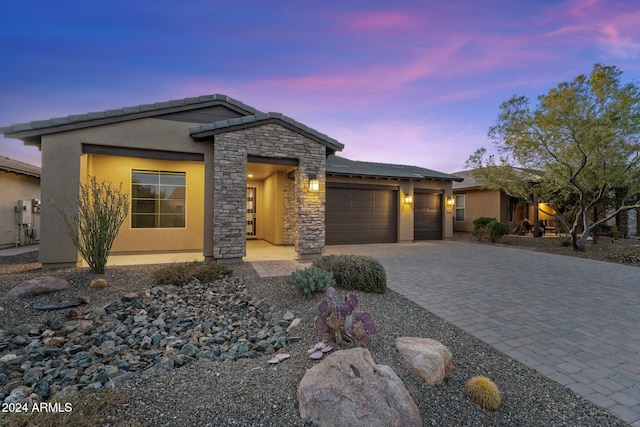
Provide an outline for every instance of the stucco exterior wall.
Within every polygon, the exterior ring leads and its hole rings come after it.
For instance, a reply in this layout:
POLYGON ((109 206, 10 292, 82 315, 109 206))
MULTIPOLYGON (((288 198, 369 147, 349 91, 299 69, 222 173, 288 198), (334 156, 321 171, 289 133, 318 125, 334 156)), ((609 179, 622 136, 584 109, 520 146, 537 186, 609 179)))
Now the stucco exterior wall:
MULTIPOLYGON (((87 155, 87 176, 96 176, 97 182, 108 181, 117 188, 122 182, 122 191, 128 194, 131 203, 131 181, 133 169, 185 172, 186 182, 186 223, 184 228, 132 228, 131 221, 131 209, 121 228, 112 248, 112 254, 142 252, 149 253, 159 251, 183 252, 190 251, 201 251, 203 247, 204 213, 204 164, 200 162, 194 162, 97 155, 87 155)), ((88 184, 88 177, 84 177, 83 183, 88 184)))
POLYGON ((472 228, 472 221, 479 217, 493 217, 497 219, 502 218, 502 199, 500 190, 471 190, 461 191, 454 192, 457 195, 465 194, 465 208, 464 221, 455 221, 453 227, 455 232, 470 232, 472 228))
POLYGON ((277 124, 271 123, 219 134, 214 137, 214 174, 215 178, 214 195, 214 259, 238 259, 246 256, 246 212, 247 156, 256 156, 276 158, 298 159, 298 166, 295 171, 295 188, 293 198, 298 209, 293 220, 297 225, 294 232, 294 246, 299 255, 321 254, 324 250, 325 235, 324 226, 325 192, 324 182, 326 155, 325 146, 277 124), (320 182, 320 192, 308 192, 308 173, 316 174, 320 182))
MULTIPOLYGON (((81 177, 87 177, 86 155, 84 162, 82 144, 112 147, 135 148, 180 153, 203 153, 205 163, 212 163, 213 149, 210 144, 195 143, 189 136, 189 128, 197 124, 149 118, 141 119, 42 136, 42 176, 42 226, 40 256, 44 268, 72 266, 78 265, 80 260, 77 250, 66 234, 63 218, 48 202, 47 197, 59 202, 76 199, 81 177)), ((203 186, 205 195, 203 224, 203 251, 205 256, 213 253, 213 198, 206 195, 213 195, 213 172, 205 169, 203 186)))
MULTIPOLYGON (((2 196, 0 199, 0 248, 15 246, 17 229, 17 215, 14 209, 19 200, 25 200, 40 199, 40 179, 35 177, 0 171, 0 185, 2 196)), ((40 227, 40 214, 36 213, 31 213, 32 222, 31 227, 35 229, 37 234, 36 241, 39 239, 40 227)))

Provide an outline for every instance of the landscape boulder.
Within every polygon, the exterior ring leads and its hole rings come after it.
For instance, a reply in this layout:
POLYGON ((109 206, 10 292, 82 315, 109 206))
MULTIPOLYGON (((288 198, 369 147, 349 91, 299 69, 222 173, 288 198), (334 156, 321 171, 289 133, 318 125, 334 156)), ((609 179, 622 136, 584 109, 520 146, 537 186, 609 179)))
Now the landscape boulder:
POLYGON ((299 385, 297 395, 301 418, 306 422, 319 426, 351 425, 356 426, 421 426, 422 422, 418 408, 401 380, 389 366, 375 364, 368 350, 359 347, 351 349, 338 351, 328 356, 321 362, 308 370, 299 385))
POLYGON ((450 373, 453 364, 451 351, 437 340, 413 337, 400 337, 396 339, 396 348, 410 368, 414 370, 418 376, 431 386, 437 385, 442 383, 446 375, 450 373))
POLYGON ((44 276, 25 281, 19 284, 7 292, 5 296, 6 299, 13 300, 21 298, 26 298, 48 293, 50 293, 69 288, 69 283, 63 279, 54 277, 44 276))

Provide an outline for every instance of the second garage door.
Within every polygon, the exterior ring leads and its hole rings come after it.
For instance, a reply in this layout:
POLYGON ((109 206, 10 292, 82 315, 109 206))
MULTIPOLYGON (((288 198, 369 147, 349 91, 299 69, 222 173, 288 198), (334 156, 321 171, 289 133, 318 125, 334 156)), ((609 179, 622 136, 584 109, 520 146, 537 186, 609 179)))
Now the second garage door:
POLYGON ((397 241, 397 190, 384 189, 327 187, 326 208, 326 244, 393 243, 397 241))
POLYGON ((423 193, 415 192, 414 220, 414 240, 438 240, 442 239, 442 194, 438 193, 423 193))

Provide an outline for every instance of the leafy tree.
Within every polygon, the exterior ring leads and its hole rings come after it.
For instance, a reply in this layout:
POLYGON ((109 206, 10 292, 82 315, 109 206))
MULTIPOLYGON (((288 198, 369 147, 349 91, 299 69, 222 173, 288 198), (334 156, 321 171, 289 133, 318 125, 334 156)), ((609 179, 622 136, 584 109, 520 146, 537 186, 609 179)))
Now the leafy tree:
POLYGON ((467 160, 467 166, 476 169, 474 176, 484 186, 502 190, 533 203, 533 191, 552 207, 554 211, 544 212, 551 215, 570 232, 574 249, 584 251, 587 238, 590 232, 619 213, 640 206, 640 90, 635 83, 622 84, 620 77, 622 73, 617 67, 595 64, 590 75, 579 75, 571 81, 561 83, 546 94, 538 97, 538 104, 532 110, 526 97, 516 96, 501 104, 497 124, 490 128, 489 135, 496 146, 499 157, 487 156, 484 147, 478 150, 467 160), (597 210, 599 217, 589 217, 597 210))
POLYGON ((70 203, 66 210, 61 206, 52 201, 52 205, 63 215, 67 233, 93 272, 101 274, 105 272, 106 263, 114 241, 129 210, 128 194, 122 193, 122 182, 119 188, 112 187, 110 183, 104 182, 98 183, 95 177, 91 177, 88 185, 81 184, 79 194, 74 203, 70 203))

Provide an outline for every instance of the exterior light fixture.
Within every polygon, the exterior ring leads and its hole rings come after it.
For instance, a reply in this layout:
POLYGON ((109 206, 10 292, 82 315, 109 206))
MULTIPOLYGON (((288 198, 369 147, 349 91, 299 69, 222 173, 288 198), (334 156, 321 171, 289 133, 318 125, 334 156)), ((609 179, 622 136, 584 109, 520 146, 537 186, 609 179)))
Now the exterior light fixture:
POLYGON ((309 190, 312 192, 318 192, 319 190, 319 181, 316 174, 310 174, 308 175, 309 179, 309 190))
POLYGON ((407 204, 411 204, 413 200, 413 198, 410 194, 406 194, 404 198, 405 203, 407 204))
POLYGON ((454 198, 452 197, 448 197, 447 200, 447 204, 449 207, 453 207, 454 205, 454 198))

